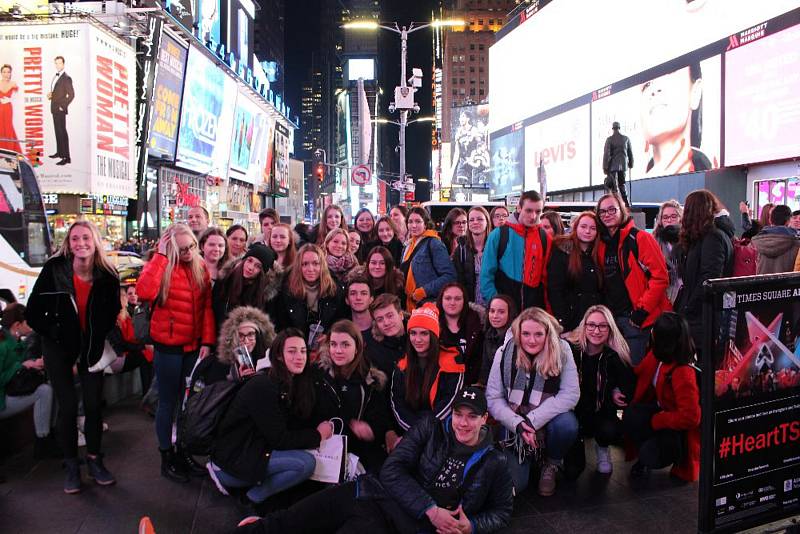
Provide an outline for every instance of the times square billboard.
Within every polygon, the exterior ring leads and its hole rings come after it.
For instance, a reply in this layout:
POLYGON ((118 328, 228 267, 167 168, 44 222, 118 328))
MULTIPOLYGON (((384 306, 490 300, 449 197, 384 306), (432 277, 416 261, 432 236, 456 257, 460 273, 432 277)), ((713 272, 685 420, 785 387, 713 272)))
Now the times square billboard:
POLYGON ((0 147, 28 154, 31 149, 42 152, 42 164, 37 170, 41 191, 56 193, 94 193, 132 198, 136 196, 135 163, 135 51, 127 44, 86 22, 77 23, 19 24, 0 26, 0 40, 3 44, 1 63, 9 65, 11 88, 7 96, 7 110, 2 116, 4 132, 9 130, 18 141, 0 141, 0 147))
POLYGON ((718 167, 796 157, 800 151, 800 117, 786 112, 798 106, 797 60, 796 53, 799 31, 789 29, 800 22, 796 1, 778 0, 761 4, 739 0, 681 3, 662 0, 644 3, 622 0, 611 8, 604 4, 581 5, 591 12, 578 19, 570 15, 577 8, 575 0, 549 3, 511 29, 500 32, 497 43, 490 48, 490 84, 491 88, 490 145, 492 154, 501 153, 500 174, 493 158, 492 198, 498 198, 510 192, 539 187, 538 170, 543 165, 550 192, 601 185, 605 177, 602 162, 604 145, 614 121, 621 123, 621 132, 632 140, 634 163, 629 176, 632 180, 710 170, 718 167), (519 69, 519 51, 538 49, 565 40, 553 32, 567 22, 593 46, 556 48, 556 53, 541 56, 536 69, 519 69), (632 34, 606 32, 622 16, 635 20, 659 20, 660 24, 631 24, 632 34), (558 72, 558 78, 541 77, 545 72, 558 72))

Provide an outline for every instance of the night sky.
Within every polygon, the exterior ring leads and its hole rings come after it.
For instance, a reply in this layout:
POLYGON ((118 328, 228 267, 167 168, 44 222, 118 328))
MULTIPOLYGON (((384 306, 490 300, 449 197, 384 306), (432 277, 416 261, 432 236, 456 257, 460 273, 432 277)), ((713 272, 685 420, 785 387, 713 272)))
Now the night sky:
MULTIPOLYGON (((286 2, 285 40, 285 87, 287 100, 292 108, 300 113, 301 89, 310 68, 311 52, 319 46, 319 17, 312 14, 319 13, 320 0, 304 0, 300 2, 286 2)), ((419 116, 432 116, 431 92, 432 30, 424 29, 409 35, 407 77, 411 77, 411 67, 417 67, 423 70, 423 85, 416 94, 416 100, 421 109, 419 114, 410 116, 409 121, 419 116)), ((393 96, 394 87, 399 85, 400 71, 400 35, 382 29, 379 34, 379 79, 385 98, 382 102, 378 115, 393 120, 399 120, 399 113, 389 114, 387 107, 393 96)), ((431 130, 429 124, 422 123, 409 126, 406 136, 407 171, 416 177, 429 176, 431 130)), ((435 1, 427 0, 410 2, 406 0, 381 0, 381 22, 388 23, 396 21, 402 26, 412 21, 429 21, 435 1)), ((381 137, 391 148, 388 159, 383 162, 384 170, 398 172, 398 155, 393 150, 397 143, 398 127, 393 125, 382 125, 381 137)))

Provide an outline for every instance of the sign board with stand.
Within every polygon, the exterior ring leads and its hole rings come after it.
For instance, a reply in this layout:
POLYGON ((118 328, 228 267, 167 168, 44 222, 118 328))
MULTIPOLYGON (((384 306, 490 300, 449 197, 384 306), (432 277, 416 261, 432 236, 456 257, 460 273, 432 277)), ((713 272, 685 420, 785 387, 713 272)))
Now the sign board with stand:
POLYGON ((702 423, 698 532, 728 532, 744 530, 800 513, 800 276, 796 273, 711 280, 706 283, 703 322, 707 325, 701 355, 702 380, 701 389, 702 423))

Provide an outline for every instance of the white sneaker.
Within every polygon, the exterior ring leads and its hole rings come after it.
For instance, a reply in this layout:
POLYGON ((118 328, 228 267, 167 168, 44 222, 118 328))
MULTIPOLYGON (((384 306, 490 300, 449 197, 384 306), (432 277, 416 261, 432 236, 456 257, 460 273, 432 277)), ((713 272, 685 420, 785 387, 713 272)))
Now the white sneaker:
POLYGON ((86 445, 86 440, 85 435, 82 430, 78 430, 78 441, 77 446, 80 447, 85 447, 86 445))
POLYGON ((602 447, 595 443, 595 449, 597 461, 597 472, 604 474, 611 474, 613 470, 613 465, 612 461, 609 447, 602 447))

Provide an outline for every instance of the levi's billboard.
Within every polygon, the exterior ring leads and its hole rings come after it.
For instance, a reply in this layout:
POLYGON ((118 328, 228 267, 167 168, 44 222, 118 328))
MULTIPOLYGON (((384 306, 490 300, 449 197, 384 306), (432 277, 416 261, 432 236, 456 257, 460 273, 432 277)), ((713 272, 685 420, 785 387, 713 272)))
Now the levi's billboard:
POLYGON ((87 23, 52 23, 47 25, 17 25, 0 27, 0 39, 3 43, 2 63, 11 65, 11 89, 5 95, 9 108, 0 118, 4 123, 0 129, 11 132, 16 139, 0 142, 0 146, 27 154, 31 150, 41 150, 43 164, 38 170, 40 189, 45 192, 62 193, 95 193, 136 198, 135 163, 135 52, 130 46, 87 23))

